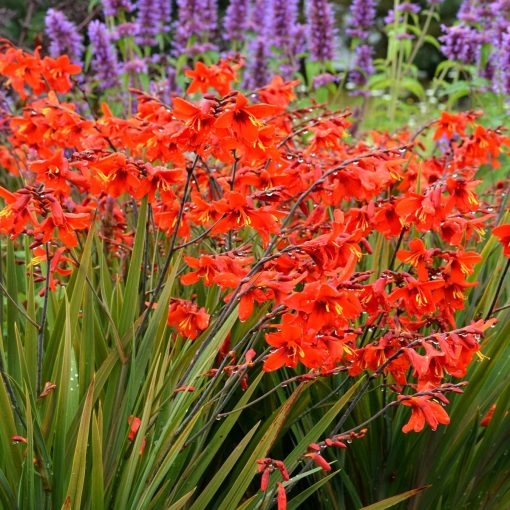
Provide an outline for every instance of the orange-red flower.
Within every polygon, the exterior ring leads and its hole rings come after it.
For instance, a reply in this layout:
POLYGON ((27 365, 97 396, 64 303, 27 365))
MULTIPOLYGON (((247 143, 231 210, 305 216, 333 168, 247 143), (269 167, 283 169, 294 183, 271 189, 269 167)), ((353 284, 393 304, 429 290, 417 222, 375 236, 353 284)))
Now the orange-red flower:
POLYGON ((356 318, 362 311, 361 305, 355 293, 342 290, 338 290, 330 284, 319 282, 308 283, 304 288, 303 291, 295 293, 288 297, 285 302, 290 308, 307 314, 307 326, 317 331, 324 327, 333 326, 345 325, 347 320, 356 318))
POLYGON ((497 237, 501 243, 503 247, 503 252, 506 257, 510 258, 510 224, 503 224, 493 229, 492 233, 497 237))
POLYGON ((399 250, 397 253, 397 257, 404 262, 409 264, 417 269, 419 280, 424 281, 428 280, 428 268, 432 260, 433 255, 436 250, 432 249, 426 249, 425 245, 421 239, 412 239, 409 243, 410 250, 399 250))
POLYGON ((273 371, 285 366, 295 368, 299 362, 310 368, 318 368, 324 361, 327 354, 324 349, 316 345, 316 339, 314 334, 306 332, 302 321, 298 317, 291 314, 285 314, 282 319, 282 323, 278 327, 279 331, 275 333, 267 333, 265 337, 267 343, 277 349, 272 351, 266 359, 263 366, 263 371, 273 371))
POLYGON ((400 396, 401 404, 412 408, 411 419, 402 427, 402 431, 406 433, 410 431, 419 432, 423 429, 426 423, 429 425, 432 430, 436 430, 438 425, 442 424, 446 425, 450 423, 450 419, 443 407, 429 396, 407 397, 400 396))
POLYGON ((274 76, 269 84, 258 90, 259 99, 265 103, 281 107, 282 110, 286 108, 290 102, 297 98, 293 89, 301 82, 298 80, 288 81, 284 81, 281 76, 274 76))
POLYGON ((256 207, 251 199, 236 191, 231 191, 226 193, 221 200, 213 204, 214 208, 222 217, 212 229, 212 233, 224 233, 230 230, 238 231, 245 226, 249 226, 258 232, 264 244, 268 242, 269 238, 269 234, 279 232, 278 219, 283 215, 272 206, 268 206, 256 207))
POLYGON ((274 115, 278 112, 278 108, 272 105, 266 104, 255 104, 249 105, 246 97, 239 92, 235 96, 234 101, 225 106, 215 121, 215 126, 217 129, 224 130, 226 134, 232 135, 247 144, 256 144, 260 131, 264 128, 264 124, 260 119, 274 115))
POLYGON ((206 311, 204 307, 199 308, 197 304, 181 299, 172 299, 169 307, 167 324, 175 327, 181 336, 188 339, 193 340, 203 331, 208 328, 209 324, 210 316, 206 311))

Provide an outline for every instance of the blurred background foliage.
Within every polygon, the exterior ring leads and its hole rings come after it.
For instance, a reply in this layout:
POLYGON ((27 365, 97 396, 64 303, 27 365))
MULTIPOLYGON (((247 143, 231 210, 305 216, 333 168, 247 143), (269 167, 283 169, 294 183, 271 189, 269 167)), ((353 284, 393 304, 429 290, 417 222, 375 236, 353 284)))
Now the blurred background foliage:
MULTIPOLYGON (((39 44, 45 47, 46 42, 44 36, 44 18, 48 9, 52 7, 60 10, 81 29, 86 33, 85 28, 90 20, 102 16, 102 10, 99 1, 93 0, 0 0, 0 35, 25 48, 32 49, 39 44)), ((422 77, 426 79, 433 76, 437 66, 445 57, 435 48, 431 45, 424 45, 419 52, 416 59, 416 65, 422 72, 422 77)), ((386 53, 385 37, 381 19, 393 6, 393 0, 383 0, 378 3, 378 18, 381 24, 376 33, 382 43, 376 45, 376 56, 383 57, 386 53)), ((461 0, 445 0, 439 10, 441 22, 448 25, 454 22, 461 0)), ((350 8, 351 0, 333 0, 336 10, 338 27, 343 27, 350 8)), ((435 20, 431 25, 429 33, 437 38, 441 32, 439 23, 435 20)), ((229 0, 219 0, 220 15, 225 12, 229 0)), ((426 8, 427 0, 422 0, 419 4, 426 8)), ((340 33, 341 44, 346 44, 345 40, 340 33)), ((178 8, 174 5, 173 13, 178 8)))

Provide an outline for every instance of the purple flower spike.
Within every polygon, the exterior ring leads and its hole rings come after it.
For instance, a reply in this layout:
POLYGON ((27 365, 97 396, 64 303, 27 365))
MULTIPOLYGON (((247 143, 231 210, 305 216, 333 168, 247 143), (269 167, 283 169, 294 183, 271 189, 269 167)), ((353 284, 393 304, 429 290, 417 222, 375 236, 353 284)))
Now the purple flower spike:
POLYGON ((53 58, 63 54, 68 54, 71 60, 75 62, 80 62, 82 57, 84 46, 83 48, 82 39, 78 32, 77 27, 70 21, 66 17, 62 12, 50 8, 47 12, 45 19, 45 31, 50 40, 49 53, 53 58))
MULTIPOLYGON (((178 10, 178 18, 175 24, 175 32, 173 54, 178 56, 184 53, 191 55, 202 51, 206 51, 216 47, 208 41, 210 35, 216 30, 217 22, 217 0, 177 0, 178 10), (188 47, 188 41, 194 36, 197 40, 193 47, 188 47)), ((211 36, 211 41, 215 38, 211 36)))
POLYGON ((268 27, 269 23, 267 22, 268 18, 268 0, 253 0, 250 12, 249 28, 255 32, 260 35, 264 33, 268 32, 268 27))
POLYGON ((294 29, 297 23, 297 13, 298 9, 297 0, 270 0, 268 3, 268 12, 269 16, 268 20, 270 24, 269 29, 272 44, 278 48, 287 49, 292 44, 294 29))
POLYGON ((99 81, 99 87, 103 89, 109 88, 119 84, 119 66, 116 51, 110 41, 108 30, 105 24, 97 20, 94 20, 89 23, 88 33, 93 53, 93 57, 91 65, 96 74, 96 76, 99 81))
POLYGON ((351 6, 349 27, 347 30, 347 35, 354 38, 365 39, 367 38, 369 29, 373 26, 376 14, 375 4, 375 0, 353 0, 351 6))
POLYGON ((502 35, 502 45, 500 53, 500 59, 499 61, 501 77, 501 89, 504 94, 510 95, 510 28, 502 35))
POLYGON ((211 33, 217 30, 218 24, 218 0, 202 0, 201 5, 201 12, 200 16, 205 30, 211 33))
POLYGON ((136 57, 124 63, 122 67, 124 73, 127 73, 135 76, 141 74, 147 73, 148 68, 147 67, 147 62, 140 58, 136 58, 136 57))
POLYGON ((127 12, 131 12, 134 8, 130 0, 102 0, 103 8, 105 16, 116 16, 119 12, 123 11, 127 12))
POLYGON ((269 81, 268 66, 268 50, 266 38, 262 36, 259 36, 252 41, 249 46, 249 53, 250 57, 248 61, 247 76, 246 74, 245 85, 247 89, 256 89, 267 85, 269 81))
POLYGON ((373 64, 373 47, 363 44, 356 47, 354 69, 350 74, 350 79, 355 85, 360 86, 365 85, 369 76, 371 76, 375 71, 373 64))
POLYGON ((243 40, 245 34, 249 27, 249 18, 248 14, 249 4, 249 0, 231 0, 227 8, 224 22, 225 36, 226 40, 243 40))
POLYGON ((330 73, 323 73, 318 75, 313 78, 313 83, 314 89, 316 89, 327 85, 331 83, 337 83, 339 79, 338 77, 330 73))
POLYGON ((458 61, 466 64, 475 62, 477 57, 478 51, 480 44, 480 38, 477 31, 464 25, 458 25, 446 28, 443 24, 442 29, 445 34, 438 39, 443 43, 442 51, 448 59, 458 61))
POLYGON ((160 0, 138 0, 137 5, 138 13, 137 18, 137 22, 139 29, 135 39, 138 44, 143 45, 152 46, 156 44, 156 37, 160 31, 160 0))
POLYGON ((329 1, 325 0, 308 0, 306 5, 307 17, 308 21, 307 26, 307 34, 309 45, 311 60, 323 62, 334 60, 334 28, 335 22, 333 9, 329 1))
POLYGON ((160 16, 161 28, 165 33, 170 27, 172 16, 172 0, 160 0, 160 7, 159 5, 160 16))

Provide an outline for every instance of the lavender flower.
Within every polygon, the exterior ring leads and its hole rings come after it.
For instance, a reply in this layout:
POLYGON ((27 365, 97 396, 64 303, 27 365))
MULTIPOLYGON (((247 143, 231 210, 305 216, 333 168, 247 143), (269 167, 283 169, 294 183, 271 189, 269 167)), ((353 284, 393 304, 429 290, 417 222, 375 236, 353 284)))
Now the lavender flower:
POLYGON ((103 8, 105 16, 116 16, 119 12, 123 11, 130 12, 133 10, 133 6, 130 0, 102 0, 103 8))
POLYGON ((218 0, 202 0, 201 5, 201 11, 200 16, 205 30, 211 33, 217 30, 218 22, 218 0))
POLYGON ((298 9, 297 0, 270 0, 268 4, 269 35, 271 38, 271 43, 278 48, 285 49, 291 45, 294 32, 294 27, 296 26, 298 9))
POLYGON ((322 62, 333 60, 334 54, 334 26, 335 22, 334 17, 333 8, 328 0, 308 0, 306 6, 307 20, 308 18, 307 31, 311 60, 322 62))
POLYGON ((354 68, 350 74, 350 81, 356 85, 361 86, 366 84, 368 77, 374 74, 375 70, 373 64, 373 49, 370 45, 361 44, 356 47, 354 68))
POLYGON ((45 31, 50 40, 49 53, 53 58, 63 54, 68 54, 71 60, 75 62, 80 62, 83 53, 83 49, 82 39, 78 32, 77 27, 70 21, 66 17, 62 12, 50 8, 47 12, 45 19, 45 31))
MULTIPOLYGON (((399 5, 397 12, 398 17, 398 21, 400 24, 403 20, 402 14, 406 12, 408 13, 417 14, 420 12, 420 8, 418 5, 407 2, 408 3, 403 3, 399 5)), ((394 9, 390 9, 384 19, 384 21, 387 25, 395 23, 395 18, 396 14, 394 9)))
POLYGON ((299 61, 299 55, 305 52, 307 46, 306 43, 306 27, 302 24, 298 24, 293 27, 293 30, 289 37, 288 45, 283 48, 283 60, 280 62, 279 73, 284 78, 288 80, 293 78, 298 69, 299 61))
POLYGON ((398 8, 399 12, 406 12, 410 13, 417 14, 420 12, 420 6, 410 2, 405 2, 401 4, 400 4, 398 8))
POLYGON ((159 10, 160 4, 160 0, 138 0, 137 5, 138 12, 137 17, 137 23, 139 27, 135 40, 138 44, 152 46, 156 44, 156 37, 160 31, 160 14, 159 10))
POLYGON ((248 14, 249 2, 248 0, 231 0, 227 8, 224 21, 225 37, 228 40, 242 40, 249 27, 249 18, 248 14))
POLYGON ((96 74, 96 77, 99 81, 99 87, 103 89, 115 86, 119 84, 119 68, 117 56, 115 48, 111 45, 108 30, 105 24, 97 20, 94 20, 89 23, 88 33, 93 53, 93 57, 91 65, 96 74))
POLYGON ((448 59, 458 61, 466 64, 475 62, 480 44, 480 37, 476 30, 462 24, 450 27, 441 26, 444 33, 439 39, 443 44, 442 51, 448 59))
POLYGON ((135 22, 126 22, 118 24, 114 27, 112 32, 108 35, 110 36, 110 40, 114 40, 116 41, 122 38, 137 35, 139 31, 139 25, 135 22))
POLYGON ((183 53, 190 54, 194 54, 198 47, 202 51, 214 48, 214 45, 207 41, 209 33, 216 28, 217 18, 216 0, 177 0, 178 10, 178 18, 175 27, 175 32, 173 53, 177 56, 183 53), (199 39, 193 48, 187 48, 189 39, 194 36, 199 39))
POLYGON ((313 83, 314 89, 318 89, 319 88, 327 85, 330 83, 334 83, 338 82, 338 77, 330 73, 323 73, 318 75, 313 78, 313 83))
POLYGON ((263 33, 268 31, 268 27, 269 23, 267 22, 268 14, 268 0, 253 0, 251 7, 250 13, 249 28, 255 32, 260 35, 263 33))
POLYGON ((374 0, 353 0, 351 6, 351 16, 348 29, 347 30, 347 35, 354 38, 365 39, 368 37, 368 31, 374 23, 376 12, 374 0))
POLYGON ((502 35, 502 44, 500 52, 499 58, 501 89, 502 92, 507 95, 510 95, 510 28, 502 35))
POLYGON ((160 7, 159 5, 160 13, 160 18, 161 26, 164 32, 170 28, 171 21, 172 17, 172 0, 160 0, 160 7))
POLYGON ((136 57, 132 59, 123 63, 122 68, 123 72, 136 76, 140 74, 146 74, 148 69, 147 62, 143 59, 136 57))
POLYGON ((501 5, 499 2, 483 0, 464 0, 457 15, 458 19, 467 23, 476 23, 482 25, 482 27, 486 27, 491 19, 495 17, 504 17, 500 11, 501 5))
POLYGON ((247 73, 245 80, 245 87, 249 89, 256 89, 264 86, 269 82, 268 65, 268 52, 267 41, 265 37, 259 36, 252 41, 249 45, 249 55, 247 73))

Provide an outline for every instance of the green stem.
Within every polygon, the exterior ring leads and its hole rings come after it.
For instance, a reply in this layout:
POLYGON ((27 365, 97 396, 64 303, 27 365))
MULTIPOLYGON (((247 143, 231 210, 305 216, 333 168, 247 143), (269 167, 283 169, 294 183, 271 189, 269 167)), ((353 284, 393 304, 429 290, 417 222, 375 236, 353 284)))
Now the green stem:
POLYGON ((494 297, 488 312, 486 316, 486 320, 487 319, 492 315, 497 303, 498 298, 502 288, 507 273, 510 267, 510 258, 509 258, 504 269, 498 284, 494 297))
POLYGON ((47 270, 46 271, 45 290, 42 314, 38 336, 37 347, 37 394, 40 394, 42 390, 42 371, 43 359, 44 339, 44 335, 46 322, 48 301, 49 297, 50 273, 51 272, 50 261, 49 243, 45 244, 47 270))

